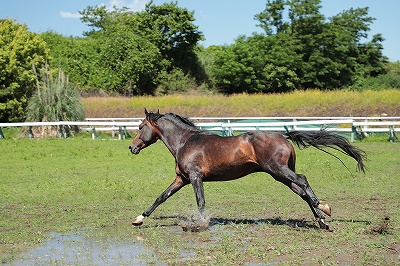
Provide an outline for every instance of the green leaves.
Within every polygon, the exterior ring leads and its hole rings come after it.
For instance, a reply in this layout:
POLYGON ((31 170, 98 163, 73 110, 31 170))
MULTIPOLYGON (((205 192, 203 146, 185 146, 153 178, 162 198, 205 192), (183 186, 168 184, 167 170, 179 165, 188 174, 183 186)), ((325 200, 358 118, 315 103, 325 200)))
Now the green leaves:
MULTIPOLYGON (((377 33, 369 41, 368 34, 373 18, 368 15, 368 8, 359 8, 346 10, 330 18, 326 18, 320 11, 321 0, 268 0, 264 11, 254 16, 265 33, 238 37, 233 44, 225 46, 200 47, 197 42, 204 38, 195 23, 194 12, 178 6, 177 2, 156 5, 151 1, 142 12, 134 12, 126 8, 108 10, 105 6, 88 7, 81 12, 81 21, 91 27, 84 38, 68 37, 52 32, 45 32, 38 36, 28 32, 25 25, 20 25, 10 20, 0 20, 0 121, 24 120, 23 109, 34 88, 35 78, 32 71, 32 64, 38 69, 47 60, 52 68, 63 70, 69 78, 71 85, 81 91, 128 95, 149 95, 184 91, 199 87, 228 94, 239 93, 279 93, 308 88, 328 90, 346 87, 359 88, 372 82, 368 79, 386 74, 387 59, 382 53, 384 37, 377 33)), ((385 77, 385 85, 394 83, 385 77)))
POLYGON ((35 76, 32 69, 32 66, 40 67, 48 57, 48 49, 45 43, 35 34, 28 31, 26 25, 21 25, 10 19, 0 20, 0 122, 15 121, 22 121, 24 118, 24 108, 26 105, 26 99, 30 97, 34 89, 35 80, 35 76))
POLYGON ((120 93, 128 92, 139 95, 146 94, 153 94, 155 89, 165 77, 165 73, 173 73, 174 69, 195 75, 198 68, 197 60, 194 50, 198 41, 202 39, 201 33, 193 23, 194 19, 193 13, 184 8, 178 7, 176 3, 157 5, 150 2, 144 11, 135 13, 124 8, 120 9, 107 10, 104 6, 90 7, 81 12, 83 22, 94 28, 87 35, 94 40, 99 48, 98 55, 98 68, 103 70, 99 73, 107 73, 108 78, 105 83, 95 85, 107 91, 114 91, 120 93))
POLYGON ((213 69, 213 77, 216 81, 216 85, 223 91, 227 93, 238 93, 242 92, 253 93, 257 93, 261 92, 266 93, 291 91, 297 87, 299 80, 297 76, 296 70, 298 66, 297 61, 301 60, 301 56, 294 54, 294 49, 298 44, 290 39, 284 34, 279 34, 268 36, 256 34, 248 38, 244 36, 239 37, 234 44, 215 51, 215 58, 213 69))
POLYGON ((373 77, 385 73, 384 64, 388 59, 382 55, 382 44, 383 39, 381 35, 375 35, 370 42, 366 41, 369 26, 374 19, 368 16, 368 8, 349 9, 327 20, 320 12, 321 0, 293 0, 289 1, 275 0, 268 0, 264 11, 256 15, 255 19, 260 22, 259 26, 265 31, 265 35, 255 34, 249 37, 240 36, 235 43, 220 50, 212 49, 215 53, 214 67, 210 74, 213 78, 217 87, 225 93, 253 92, 286 92, 295 89, 311 88, 326 89, 336 89, 350 86, 359 79, 371 76, 373 77), (287 13, 287 19, 283 15, 287 13))
POLYGON ((153 88, 156 83, 160 65, 161 58, 160 53, 156 46, 146 39, 131 32, 116 31, 114 32, 106 32, 105 36, 102 37, 102 48, 100 54, 102 63, 104 61, 103 67, 107 67, 115 83, 116 91, 122 93, 126 90, 133 90, 137 94, 147 94, 152 92, 148 88, 153 88))

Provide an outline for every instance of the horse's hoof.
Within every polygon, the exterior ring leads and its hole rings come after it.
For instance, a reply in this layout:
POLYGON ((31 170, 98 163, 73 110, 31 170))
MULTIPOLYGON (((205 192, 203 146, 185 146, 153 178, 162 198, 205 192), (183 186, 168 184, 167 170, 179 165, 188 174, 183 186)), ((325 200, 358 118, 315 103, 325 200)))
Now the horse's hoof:
POLYGON ((324 204, 318 204, 317 208, 325 213, 326 215, 331 216, 331 208, 328 204, 322 205, 324 204))
POLYGON ((321 229, 326 230, 332 232, 333 230, 325 223, 324 219, 319 219, 316 221, 318 221, 320 228, 321 229))
POLYGON ((143 222, 137 222, 136 219, 133 223, 132 221, 132 225, 137 226, 139 226, 143 224, 143 222))
POLYGON ((143 224, 144 215, 143 217, 143 215, 139 215, 132 223, 132 225, 137 226, 139 226, 143 224))

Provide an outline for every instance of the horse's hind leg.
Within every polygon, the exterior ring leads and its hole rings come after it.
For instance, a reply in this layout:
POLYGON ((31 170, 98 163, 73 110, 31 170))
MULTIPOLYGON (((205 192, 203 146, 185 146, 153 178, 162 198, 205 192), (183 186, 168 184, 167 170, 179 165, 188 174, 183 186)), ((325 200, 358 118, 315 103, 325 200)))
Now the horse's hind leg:
POLYGON ((319 224, 322 229, 329 229, 329 227, 325 224, 324 219, 325 219, 320 210, 327 214, 327 215, 331 215, 331 211, 329 206, 321 204, 311 188, 305 176, 301 174, 297 174, 286 166, 279 168, 279 170, 271 174, 275 179, 283 183, 293 190, 292 191, 299 195, 303 200, 307 202, 319 224))
POLYGON ((304 188, 299 187, 296 183, 291 183, 291 188, 293 191, 301 189, 304 191, 300 191, 300 194, 295 192, 301 196, 305 194, 305 195, 310 197, 312 201, 311 203, 313 203, 312 205, 326 214, 330 216, 331 216, 331 209, 328 204, 321 204, 311 188, 306 178, 303 174, 297 174, 297 176, 300 181, 305 184, 304 188))
MULTIPOLYGON (((315 205, 315 200, 319 202, 318 200, 314 194, 314 203, 308 199, 310 199, 310 198, 304 190, 294 183, 292 182, 289 187, 305 201, 307 202, 316 219, 318 222, 321 229, 329 229, 329 227, 325 222, 325 218, 322 214, 320 210, 321 210, 325 213, 330 216, 331 214, 331 210, 329 206, 327 204, 323 205, 320 203, 316 206, 315 205)), ((312 192, 311 188, 310 189, 312 192)))

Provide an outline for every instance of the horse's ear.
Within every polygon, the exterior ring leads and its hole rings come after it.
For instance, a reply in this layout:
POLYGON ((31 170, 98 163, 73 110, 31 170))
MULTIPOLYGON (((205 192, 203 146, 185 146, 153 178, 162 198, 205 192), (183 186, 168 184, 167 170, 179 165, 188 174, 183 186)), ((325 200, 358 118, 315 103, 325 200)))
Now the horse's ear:
POLYGON ((149 113, 148 112, 146 108, 144 109, 145 111, 146 118, 147 117, 149 113))
POLYGON ((157 114, 160 114, 160 112, 158 108, 157 114))

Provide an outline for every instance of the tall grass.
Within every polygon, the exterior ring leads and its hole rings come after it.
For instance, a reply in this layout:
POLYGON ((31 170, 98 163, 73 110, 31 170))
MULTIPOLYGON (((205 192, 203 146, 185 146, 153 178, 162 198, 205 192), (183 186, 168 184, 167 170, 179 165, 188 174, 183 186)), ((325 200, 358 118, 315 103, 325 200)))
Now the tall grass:
POLYGON ((389 116, 400 116, 400 90, 367 91, 329 91, 307 90, 305 91, 296 91, 285 94, 259 94, 255 95, 241 94, 229 96, 219 95, 171 95, 155 97, 146 96, 130 98, 116 97, 103 98, 97 97, 84 98, 83 102, 86 117, 138 117, 143 116, 143 109, 159 110, 163 112, 173 112, 192 117, 197 116, 379 116, 384 113, 389 116))
POLYGON ((82 103, 80 99, 80 95, 78 91, 69 85, 68 81, 63 71, 59 71, 57 78, 53 78, 49 69, 41 70, 42 82, 37 81, 37 89, 35 94, 31 98, 28 103, 27 114, 27 121, 67 121, 82 120, 84 117, 84 112, 82 103))
POLYGON ((41 70, 41 79, 37 78, 37 90, 29 100, 27 108, 27 121, 39 121, 43 122, 50 121, 79 121, 84 119, 84 110, 79 92, 74 88, 70 86, 66 77, 63 71, 59 71, 58 76, 59 77, 53 78, 51 71, 47 68, 41 70))

